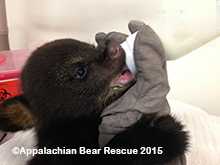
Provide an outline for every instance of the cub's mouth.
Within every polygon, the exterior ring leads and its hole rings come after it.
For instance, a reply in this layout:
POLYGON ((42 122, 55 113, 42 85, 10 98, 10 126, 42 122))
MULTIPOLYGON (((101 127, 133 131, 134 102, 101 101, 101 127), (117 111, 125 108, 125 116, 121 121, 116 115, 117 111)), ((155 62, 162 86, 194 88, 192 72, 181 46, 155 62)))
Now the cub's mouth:
POLYGON ((125 53, 122 47, 120 46, 116 43, 112 42, 109 46, 108 49, 108 53, 110 57, 112 60, 113 64, 116 68, 120 68, 118 72, 111 82, 110 84, 110 88, 114 90, 124 90, 132 85, 135 81, 135 77, 129 69, 125 63, 125 53))
POLYGON ((131 72, 126 65, 125 65, 121 72, 117 75, 116 76, 111 82, 110 84, 110 88, 112 88, 114 90, 125 90, 125 88, 129 88, 131 86, 136 82, 135 75, 132 73, 131 72))
POLYGON ((131 73, 131 72, 126 65, 113 79, 110 84, 110 88, 108 93, 106 99, 105 105, 107 105, 118 99, 120 97, 131 87, 135 84, 136 80, 135 75, 131 73))
POLYGON ((117 44, 111 43, 108 48, 108 54, 111 60, 110 62, 112 66, 112 68, 118 68, 117 73, 114 74, 114 76, 110 82, 107 94, 104 99, 104 106, 106 106, 114 101, 123 95, 129 88, 135 84, 136 80, 135 76, 129 69, 125 63, 125 53, 123 49, 117 44))

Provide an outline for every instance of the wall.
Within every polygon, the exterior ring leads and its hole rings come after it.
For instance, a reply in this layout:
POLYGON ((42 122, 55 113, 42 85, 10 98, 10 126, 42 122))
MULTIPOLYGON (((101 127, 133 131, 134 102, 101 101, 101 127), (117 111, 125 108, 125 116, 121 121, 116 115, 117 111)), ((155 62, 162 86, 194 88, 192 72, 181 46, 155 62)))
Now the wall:
POLYGON ((201 108, 211 113, 220 115, 220 55, 220 36, 218 38, 212 41, 200 48, 175 61, 168 61, 168 73, 170 82, 171 90, 169 94, 169 97, 177 99, 193 105, 199 106, 201 108))
POLYGON ((9 49, 8 36, 7 21, 6 17, 5 2, 4 0, 0 0, 0 50, 7 50, 9 49))
POLYGON ((13 48, 21 47, 25 45, 28 47, 34 47, 46 41, 62 37, 72 37, 91 42, 94 42, 94 34, 98 31, 110 31, 114 29, 127 32, 127 22, 132 19, 144 20, 146 23, 150 24, 159 35, 164 45, 168 59, 174 59, 188 53, 192 50, 200 46, 220 34, 220 30, 216 30, 216 0, 182 0, 156 0, 152 1, 140 0, 138 2, 131 0, 110 0, 112 1, 94 0, 90 1, 84 0, 37 0, 7 0, 7 7, 10 32, 10 46, 13 48))

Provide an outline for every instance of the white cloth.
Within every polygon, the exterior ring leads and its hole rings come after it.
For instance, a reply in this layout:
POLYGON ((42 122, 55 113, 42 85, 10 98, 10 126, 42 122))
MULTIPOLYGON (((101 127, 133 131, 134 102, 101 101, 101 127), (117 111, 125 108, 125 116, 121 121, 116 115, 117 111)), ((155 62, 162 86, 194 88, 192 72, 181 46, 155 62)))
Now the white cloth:
POLYGON ((134 58, 134 43, 137 33, 138 32, 136 32, 132 34, 127 37, 127 38, 124 42, 120 44, 123 49, 124 49, 126 56, 126 63, 131 72, 134 74, 136 73, 136 68, 134 58))

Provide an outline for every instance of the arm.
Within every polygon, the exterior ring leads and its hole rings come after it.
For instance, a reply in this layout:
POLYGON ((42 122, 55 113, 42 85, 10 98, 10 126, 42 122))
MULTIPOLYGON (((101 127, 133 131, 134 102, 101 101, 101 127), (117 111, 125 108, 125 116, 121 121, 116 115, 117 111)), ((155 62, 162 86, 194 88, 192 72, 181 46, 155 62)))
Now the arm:
MULTIPOLYGON (((137 81, 124 95, 109 106, 105 109, 102 115, 103 120, 100 126, 100 146, 104 145, 113 137, 118 133, 124 130, 135 123, 140 119, 143 114, 156 114, 153 116, 162 116, 168 114, 170 110, 166 98, 169 88, 166 69, 166 63, 165 56, 162 45, 158 37, 150 27, 141 22, 135 21, 131 21, 129 24, 129 28, 132 33, 138 31, 134 44, 134 56, 137 69, 136 77, 137 81)), ((108 35, 103 39, 107 40, 112 39, 110 40, 116 39, 117 33, 114 33, 114 35, 108 35)), ((119 36, 122 36, 122 33, 118 33, 119 36)), ((124 41, 126 37, 124 34, 124 41)))

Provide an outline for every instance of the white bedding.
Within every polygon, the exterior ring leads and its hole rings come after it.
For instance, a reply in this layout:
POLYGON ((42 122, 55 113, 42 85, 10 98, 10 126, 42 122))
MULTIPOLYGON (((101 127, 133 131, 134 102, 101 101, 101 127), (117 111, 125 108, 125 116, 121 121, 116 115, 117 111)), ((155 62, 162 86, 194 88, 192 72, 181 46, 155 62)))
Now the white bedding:
POLYGON ((220 117, 214 116, 215 115, 210 115, 206 112, 202 110, 199 108, 186 104, 180 102, 175 100, 169 100, 170 106, 171 106, 172 114, 178 118, 185 125, 185 129, 189 131, 190 133, 190 146, 189 151, 187 154, 187 164, 190 165, 219 165, 220 163, 220 117))
MULTIPOLYGON (((172 114, 181 121, 185 125, 185 129, 190 132, 190 147, 187 153, 187 165, 220 165, 220 117, 213 116, 208 114, 204 111, 196 107, 174 100, 169 100, 170 106, 171 106, 172 114)), ((32 148, 36 142, 34 138, 34 134, 35 134, 34 130, 23 131, 18 132, 13 136, 14 137, 0 146, 0 159, 1 165, 25 165, 25 163, 29 158, 23 155, 13 155, 11 151, 13 147, 17 146, 19 147, 23 146, 27 148, 32 148)))

